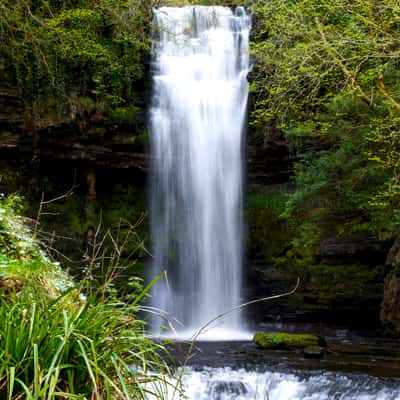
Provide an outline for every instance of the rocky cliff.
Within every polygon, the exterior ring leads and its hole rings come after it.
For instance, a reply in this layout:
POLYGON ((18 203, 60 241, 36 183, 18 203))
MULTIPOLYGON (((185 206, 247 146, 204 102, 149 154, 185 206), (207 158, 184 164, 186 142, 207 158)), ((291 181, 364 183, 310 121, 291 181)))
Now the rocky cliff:
MULTIPOLYGON (((48 205, 49 214, 42 217, 43 230, 56 233, 51 245, 79 261, 87 249, 86 233, 102 219, 102 224, 113 226, 123 219, 132 225, 147 212, 146 201, 146 174, 149 160, 145 102, 131 117, 114 120, 107 119, 102 112, 101 104, 72 96, 64 113, 42 113, 36 121, 26 117, 22 99, 15 88, 1 87, 0 92, 0 170, 2 191, 20 191, 30 202, 30 214, 36 218, 37 206, 43 192, 47 200, 73 188, 76 195, 65 199, 59 204, 48 205), (68 236, 71 240, 61 239, 68 236)), ((283 216, 285 197, 292 189, 291 177, 293 160, 283 138, 276 138, 265 141, 250 130, 245 151, 247 178, 246 214, 248 225, 248 244, 246 278, 248 284, 247 297, 283 292, 291 287, 299 275, 302 285, 297 293, 289 299, 257 310, 259 320, 294 319, 377 324, 383 290, 384 264, 389 244, 367 235, 340 238, 326 237, 313 248, 313 262, 300 268, 294 266, 284 258, 294 237, 290 224, 283 216)), ((399 313, 396 293, 400 293, 397 276, 393 272, 385 279, 385 296, 381 316, 387 326, 396 326, 399 313)), ((142 273, 146 260, 145 253, 140 249, 133 273, 142 273)), ((139 230, 145 242, 148 235, 146 224, 142 224, 139 230)), ((139 244, 135 242, 130 250, 139 244)))
POLYGON ((386 276, 384 282, 384 295, 382 303, 380 316, 387 333, 394 336, 400 337, 400 239, 398 238, 394 243, 390 249, 386 262, 389 271, 386 276))

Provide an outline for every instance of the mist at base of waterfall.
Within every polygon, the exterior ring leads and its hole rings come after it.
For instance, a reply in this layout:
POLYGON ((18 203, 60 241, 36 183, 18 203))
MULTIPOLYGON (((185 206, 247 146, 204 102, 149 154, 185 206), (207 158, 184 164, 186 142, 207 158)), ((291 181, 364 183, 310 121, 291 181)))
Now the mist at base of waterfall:
POLYGON ((220 328, 214 328, 201 332, 190 330, 179 330, 175 332, 169 330, 167 333, 154 335, 151 337, 158 338, 165 338, 173 340, 177 342, 185 341, 183 342, 194 340, 200 342, 245 342, 253 340, 254 333, 241 329, 235 330, 230 328, 226 329, 220 328))

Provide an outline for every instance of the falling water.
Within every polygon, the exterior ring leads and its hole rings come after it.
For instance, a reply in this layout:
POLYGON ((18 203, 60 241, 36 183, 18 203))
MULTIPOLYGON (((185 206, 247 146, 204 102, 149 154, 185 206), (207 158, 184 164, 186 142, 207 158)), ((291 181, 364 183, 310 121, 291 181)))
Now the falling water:
MULTIPOLYGON (((153 289, 152 305, 165 311, 182 323, 182 327, 174 323, 183 336, 189 337, 208 321, 240 303, 242 251, 242 135, 246 114, 248 91, 247 74, 249 70, 248 46, 249 40, 250 18, 241 6, 234 11, 227 7, 188 6, 180 8, 164 7, 154 10, 154 54, 153 63, 154 75, 151 120, 152 167, 151 171, 151 222, 154 259, 152 269, 153 276, 165 269, 168 279, 159 280, 153 289)), ((223 330, 225 340, 234 331, 240 331, 242 327, 240 312, 235 312, 224 318, 209 334, 216 338, 218 329, 223 330)), ((158 331, 160 323, 153 323, 153 330, 158 331)))

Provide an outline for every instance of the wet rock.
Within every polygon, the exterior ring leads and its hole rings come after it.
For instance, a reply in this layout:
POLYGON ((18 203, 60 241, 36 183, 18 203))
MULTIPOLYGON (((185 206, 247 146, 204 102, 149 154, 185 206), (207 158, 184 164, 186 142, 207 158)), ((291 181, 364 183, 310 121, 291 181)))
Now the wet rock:
POLYGON ((274 183, 286 183, 290 181, 290 177, 293 171, 293 160, 290 158, 288 146, 283 136, 268 139, 267 141, 260 141, 252 131, 248 136, 246 155, 247 176, 249 181, 253 187, 268 185, 274 183))
POLYGON ((369 257, 373 254, 382 252, 382 242, 374 236, 366 234, 359 234, 358 236, 354 236, 343 238, 331 237, 333 238, 326 238, 319 243, 319 248, 317 251, 317 256, 333 257, 351 255, 364 256, 369 257))
MULTIPOLYGON (((272 322, 278 319, 282 321, 311 321, 362 327, 375 329, 380 326, 379 311, 382 300, 383 284, 385 273, 384 263, 391 244, 388 240, 379 240, 366 232, 344 237, 325 236, 314 246, 304 250, 304 258, 307 262, 299 262, 294 269, 290 258, 291 241, 296 240, 298 234, 283 216, 284 203, 295 188, 289 184, 262 184, 256 185, 251 180, 247 187, 246 200, 246 219, 248 223, 248 241, 246 259, 249 265, 245 270, 253 292, 249 293, 248 298, 264 297, 286 292, 289 288, 293 287, 299 276, 301 284, 296 293, 276 302, 266 302, 256 306, 253 319, 262 322, 272 322)), ((331 224, 337 224, 333 219, 331 224)))
POLYGON ((392 336, 400 337, 400 274, 394 271, 389 273, 385 278, 384 285, 384 297, 382 302, 380 315, 382 323, 385 329, 386 333, 392 336))
POLYGON ((228 394, 230 398, 235 398, 246 394, 248 391, 244 383, 240 381, 225 381, 219 380, 211 383, 208 392, 210 398, 219 400, 226 399, 228 394))
POLYGON ((400 266, 400 237, 398 237, 396 241, 393 244, 389 251, 386 261, 386 265, 390 265, 394 267, 399 266, 400 266))
POLYGON ((400 337, 400 236, 394 243, 389 252, 387 257, 386 264, 392 268, 386 276, 384 282, 384 297, 381 305, 380 318, 387 334, 397 337, 400 337))
POLYGON ((259 347, 266 349, 275 350, 293 350, 310 348, 321 347, 325 347, 327 346, 326 342, 324 338, 318 335, 310 334, 297 334, 291 333, 280 332, 276 333, 255 333, 253 340, 259 347))
POLYGON ((325 353, 325 349, 322 347, 315 347, 311 346, 304 349, 303 354, 304 358, 311 359, 320 359, 324 357, 325 353))

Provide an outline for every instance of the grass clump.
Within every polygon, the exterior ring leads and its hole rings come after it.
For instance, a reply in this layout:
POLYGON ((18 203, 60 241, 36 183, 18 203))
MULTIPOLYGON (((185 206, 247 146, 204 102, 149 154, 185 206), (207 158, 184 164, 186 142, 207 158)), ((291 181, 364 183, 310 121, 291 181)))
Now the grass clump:
POLYGON ((76 286, 66 273, 55 263, 49 260, 28 228, 25 220, 18 216, 18 198, 0 197, 0 397, 10 399, 53 399, 57 398, 78 399, 130 399, 161 398, 173 381, 168 378, 170 372, 158 355, 163 349, 146 338, 143 321, 137 318, 138 300, 143 297, 143 293, 136 293, 127 301, 122 302, 112 289, 107 297, 103 286, 100 294, 90 287, 90 279, 76 286))

